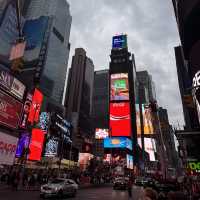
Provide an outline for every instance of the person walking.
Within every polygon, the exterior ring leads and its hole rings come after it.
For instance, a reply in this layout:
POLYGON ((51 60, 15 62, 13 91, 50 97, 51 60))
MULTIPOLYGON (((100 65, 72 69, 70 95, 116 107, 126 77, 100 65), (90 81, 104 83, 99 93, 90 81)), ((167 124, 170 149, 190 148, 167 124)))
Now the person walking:
POLYGON ((132 197, 132 189, 133 183, 131 179, 132 178, 129 178, 128 183, 127 187, 128 185, 128 196, 130 200, 132 197))

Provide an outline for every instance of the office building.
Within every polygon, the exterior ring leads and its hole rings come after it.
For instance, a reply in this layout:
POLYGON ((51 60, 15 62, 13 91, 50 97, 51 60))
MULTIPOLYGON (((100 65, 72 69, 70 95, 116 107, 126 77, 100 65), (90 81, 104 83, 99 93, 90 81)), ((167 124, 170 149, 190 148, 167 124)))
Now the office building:
POLYGON ((197 113, 193 105, 193 102, 191 92, 190 90, 192 86, 192 80, 190 76, 188 65, 188 62, 185 60, 182 48, 181 46, 177 46, 176 48, 175 46, 175 52, 177 71, 178 79, 179 83, 179 87, 182 101, 184 118, 185 122, 185 129, 188 130, 193 130, 197 129, 199 125, 197 115, 197 113))
POLYGON ((29 86, 29 89, 32 89, 37 84, 44 94, 46 96, 52 99, 56 103, 61 104, 63 96, 65 82, 70 48, 69 38, 70 34, 71 24, 72 18, 70 14, 69 5, 66 0, 30 0, 25 3, 24 7, 24 11, 26 19, 26 22, 23 29, 23 33, 27 42, 26 49, 24 56, 24 68, 22 69, 22 73, 18 76, 23 82, 29 86))
MULTIPOLYGON (((108 105, 109 99, 109 70, 101 70, 99 71, 95 71, 94 74, 94 85, 93 104, 93 119, 95 130, 98 128, 103 129, 108 129, 109 127, 109 103, 108 105)), ((94 149, 94 153, 96 156, 100 156, 103 157, 104 153, 103 144, 103 140, 101 139, 96 139, 95 142, 94 149)))
POLYGON ((146 100, 148 104, 148 101, 152 101, 156 100, 156 95, 155 84, 153 80, 152 81, 152 76, 147 72, 149 71, 138 71, 137 74, 137 79, 142 88, 141 89, 141 90, 143 94, 143 99, 144 97, 143 101, 145 102, 146 100))
POLYGON ((73 128, 73 133, 72 140, 74 145, 79 148, 79 151, 83 151, 82 150, 83 139, 91 139, 94 135, 94 129, 92 121, 92 113, 93 93, 94 71, 94 65, 91 59, 86 56, 86 51, 80 47, 75 50, 75 55, 73 56, 71 68, 70 68, 69 72, 67 88, 65 100, 66 112, 66 116, 69 121, 72 122, 73 128), (82 138, 78 137, 81 136, 82 138))

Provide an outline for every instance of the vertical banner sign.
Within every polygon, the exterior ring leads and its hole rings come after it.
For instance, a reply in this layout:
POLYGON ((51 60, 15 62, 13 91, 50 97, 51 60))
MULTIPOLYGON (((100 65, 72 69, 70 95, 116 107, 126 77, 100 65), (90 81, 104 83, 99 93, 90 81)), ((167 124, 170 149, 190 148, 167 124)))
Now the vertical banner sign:
POLYGON ((43 94, 36 88, 34 93, 31 106, 29 114, 28 121, 29 122, 33 125, 34 122, 38 122, 39 120, 39 116, 42 103, 43 99, 43 94))
POLYGON ((27 123, 30 110, 32 101, 32 95, 29 93, 28 92, 25 103, 24 104, 22 119, 20 126, 20 128, 26 129, 27 127, 27 123))

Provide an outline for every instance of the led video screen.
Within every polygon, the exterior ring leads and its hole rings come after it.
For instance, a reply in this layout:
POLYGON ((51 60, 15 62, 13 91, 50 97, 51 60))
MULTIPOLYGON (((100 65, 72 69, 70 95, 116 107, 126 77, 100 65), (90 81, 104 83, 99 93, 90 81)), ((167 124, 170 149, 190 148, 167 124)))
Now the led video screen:
POLYGON ((137 135, 140 136, 141 134, 141 127, 140 114, 139 104, 136 104, 135 109, 136 107, 136 117, 137 131, 137 135))
POLYGON ((120 73, 118 74, 113 74, 111 75, 110 98, 111 101, 115 101, 120 100, 124 101, 125 100, 129 100, 129 91, 128 74, 126 73, 120 73))
POLYGON ((153 122, 152 113, 150 108, 145 106, 146 105, 142 105, 143 122, 144 126, 144 134, 149 135, 149 134, 153 134, 154 132, 153 126, 153 122))
POLYGON ((30 137, 29 133, 21 133, 18 143, 16 153, 16 157, 20 157, 23 156, 24 152, 25 153, 24 151, 28 148, 30 139, 30 137))
POLYGON ((129 169, 133 169, 133 156, 128 154, 127 155, 127 160, 126 158, 127 164, 127 168, 129 169))
POLYGON ((104 129, 96 128, 95 135, 95 139, 103 139, 108 137, 109 135, 109 130, 108 129, 104 129))
POLYGON ((38 129, 32 129, 32 133, 30 145, 29 146, 30 152, 29 156, 29 160, 34 160, 39 161, 41 159, 41 155, 43 147, 44 136, 44 132, 42 130, 38 129))
POLYGON ((52 138, 51 140, 50 138, 46 144, 45 153, 46 158, 47 157, 53 157, 57 155, 58 149, 58 140, 52 138))
POLYGON ((110 103, 110 126, 111 136, 131 136, 131 126, 130 109, 130 104, 127 102, 123 102, 125 103, 110 103))
POLYGON ((132 150, 132 141, 129 139, 125 137, 115 137, 111 138, 105 138, 104 141, 104 148, 126 148, 130 150, 132 150))

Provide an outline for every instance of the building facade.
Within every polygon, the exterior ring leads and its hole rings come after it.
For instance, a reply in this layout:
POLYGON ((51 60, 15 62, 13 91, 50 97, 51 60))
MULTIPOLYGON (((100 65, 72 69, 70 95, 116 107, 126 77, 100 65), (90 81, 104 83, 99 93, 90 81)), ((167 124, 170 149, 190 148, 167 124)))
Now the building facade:
MULTIPOLYGON (((94 86, 93 105, 93 120, 95 129, 96 131, 96 128, 104 129, 108 129, 109 127, 109 81, 109 70, 101 70, 99 71, 95 71, 94 76, 94 86)), ((103 143, 103 139, 98 139, 95 136, 94 154, 97 156, 101 156, 102 158, 104 154, 103 143)))
POLYGON ((146 91, 143 91, 144 95, 143 96, 145 102, 146 100, 148 104, 148 101, 152 101, 156 100, 156 95, 155 84, 153 80, 152 81, 152 76, 146 71, 138 71, 137 74, 137 79, 140 85, 143 85, 140 87, 144 87, 146 91))
POLYGON ((66 111, 66 116, 69 121, 72 122, 73 128, 73 134, 72 138, 73 144, 77 146, 81 153, 83 141, 86 137, 87 138, 91 139, 94 133, 92 119, 92 114, 93 92, 94 70, 94 65, 91 59, 86 56, 86 51, 80 47, 75 50, 75 55, 73 56, 72 63, 71 67, 69 71, 68 82, 65 101, 66 111))
POLYGON ((46 96, 53 99, 57 103, 61 104, 63 96, 64 89, 67 70, 70 47, 69 38, 70 34, 71 24, 72 18, 70 14, 69 5, 66 0, 55 0, 57 1, 49 0, 36 1, 28 0, 24 6, 24 10, 26 21, 23 29, 23 33, 25 37, 27 43, 24 58, 25 63, 21 75, 18 76, 24 83, 30 86, 30 88, 37 84, 46 96))

